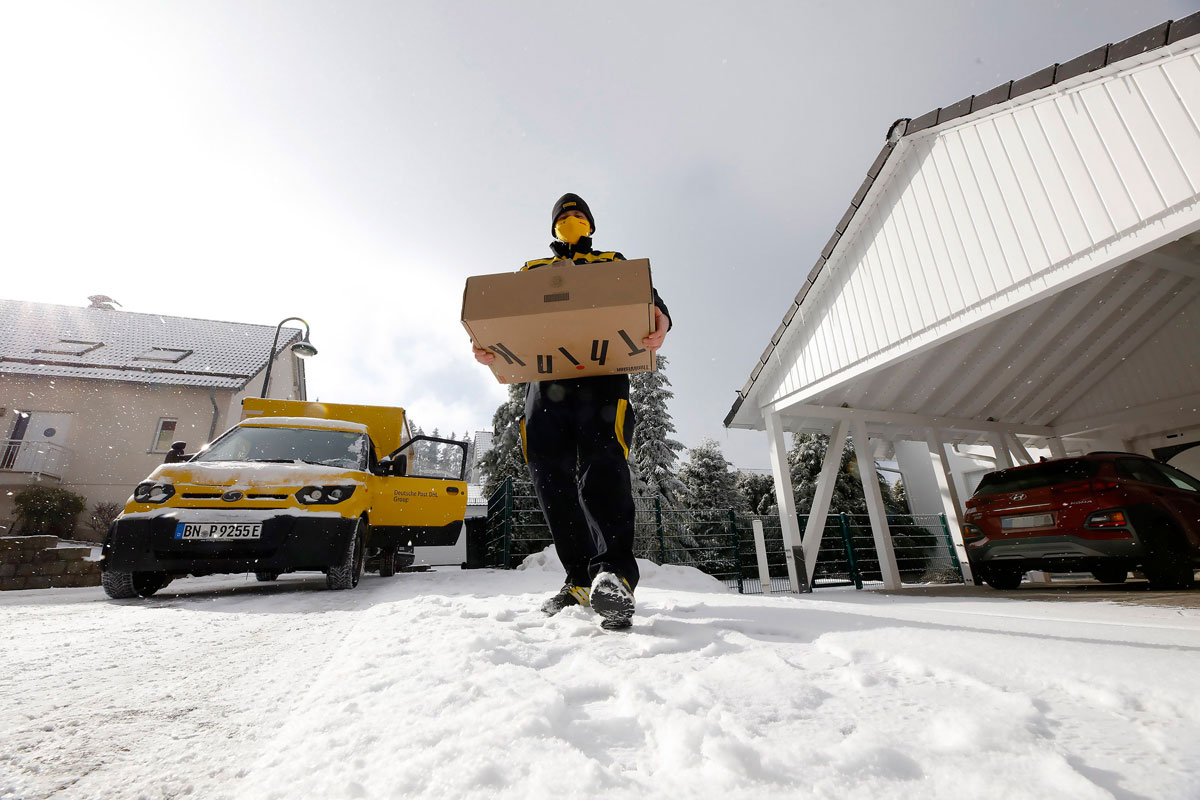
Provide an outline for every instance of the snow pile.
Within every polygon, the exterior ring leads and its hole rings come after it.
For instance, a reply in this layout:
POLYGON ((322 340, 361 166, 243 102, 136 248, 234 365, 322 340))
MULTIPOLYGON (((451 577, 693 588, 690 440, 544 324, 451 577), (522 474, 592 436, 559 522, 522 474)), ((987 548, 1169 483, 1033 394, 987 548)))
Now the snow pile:
MULTIPOLYGON (((693 568, 671 565, 659 565, 644 559, 637 559, 640 575, 639 590, 643 591, 649 588, 660 589, 671 589, 683 591, 728 593, 728 588, 721 581, 693 568)), ((549 573, 553 576, 552 580, 560 583, 564 574, 564 568, 553 547, 548 547, 541 552, 527 556, 516 569, 520 571, 535 571, 549 573)))
POLYGON ((10 592, 0 597, 0 620, 11 644, 0 652, 0 797, 113 798, 380 798, 709 797, 749 791, 784 797, 1040 798, 1199 797, 1200 773, 1200 615, 1194 610, 1088 602, 1065 604, 827 591, 804 597, 738 596, 691 570, 645 565, 634 629, 627 633, 604 633, 592 611, 577 607, 547 619, 535 607, 562 582, 552 553, 540 553, 516 571, 450 571, 366 578, 354 592, 327 592, 319 576, 298 576, 265 585, 240 576, 177 581, 153 600, 105 602, 99 589, 10 592))

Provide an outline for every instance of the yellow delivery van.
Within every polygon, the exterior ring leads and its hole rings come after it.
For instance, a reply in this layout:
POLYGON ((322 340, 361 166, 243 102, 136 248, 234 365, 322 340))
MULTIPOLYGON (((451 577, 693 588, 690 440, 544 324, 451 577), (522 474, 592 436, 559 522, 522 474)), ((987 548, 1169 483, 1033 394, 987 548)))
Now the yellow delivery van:
POLYGON ((249 398, 243 401, 243 420, 181 463, 162 464, 138 485, 105 539, 101 584, 112 599, 152 595, 178 576, 254 572, 260 581, 270 581, 289 571, 322 571, 329 589, 354 589, 368 565, 385 578, 412 564, 415 546, 452 545, 459 537, 466 509, 466 443, 425 436, 413 436, 403 408, 249 398))

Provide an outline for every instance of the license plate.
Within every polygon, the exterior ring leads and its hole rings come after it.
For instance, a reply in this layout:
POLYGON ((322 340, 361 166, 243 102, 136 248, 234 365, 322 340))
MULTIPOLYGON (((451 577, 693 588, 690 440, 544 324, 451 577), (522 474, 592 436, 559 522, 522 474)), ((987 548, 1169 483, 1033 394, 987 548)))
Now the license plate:
POLYGON ((179 522, 176 526, 174 537, 177 540, 240 540, 259 539, 261 535, 262 523, 187 523, 179 522))
POLYGON ((1002 529, 1028 529, 1035 528, 1052 527, 1054 523, 1052 515, 1048 513, 1043 514, 1029 515, 1010 517, 1005 517, 1001 519, 1001 525, 1002 529))

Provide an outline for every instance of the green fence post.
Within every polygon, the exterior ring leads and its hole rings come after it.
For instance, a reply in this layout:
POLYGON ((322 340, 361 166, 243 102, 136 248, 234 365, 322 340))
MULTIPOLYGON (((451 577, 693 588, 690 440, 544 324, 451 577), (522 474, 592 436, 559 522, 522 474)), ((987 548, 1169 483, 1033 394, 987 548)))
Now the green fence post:
POLYGON ((941 525, 948 549, 955 569, 961 581, 965 583, 965 579, 962 572, 962 568, 949 527, 946 515, 942 512, 939 516, 941 525))
POLYGON ((735 509, 731 508, 728 510, 729 522, 729 532, 732 537, 734 554, 734 561, 737 578, 738 590, 739 594, 744 594, 740 543, 740 539, 737 530, 735 509))
POLYGON ((660 498, 657 494, 654 498, 655 517, 659 551, 659 565, 665 564, 665 539, 660 498))
POLYGON ((512 510, 513 504, 512 500, 513 486, 512 477, 506 478, 504 488, 505 488, 503 528, 503 569, 510 569, 510 557, 512 533, 512 510))
POLYGON ((857 590, 862 590, 863 584, 861 576, 858 569, 853 545, 846 514, 842 511, 839 515, 839 520, 845 546, 847 556, 850 575, 857 590))

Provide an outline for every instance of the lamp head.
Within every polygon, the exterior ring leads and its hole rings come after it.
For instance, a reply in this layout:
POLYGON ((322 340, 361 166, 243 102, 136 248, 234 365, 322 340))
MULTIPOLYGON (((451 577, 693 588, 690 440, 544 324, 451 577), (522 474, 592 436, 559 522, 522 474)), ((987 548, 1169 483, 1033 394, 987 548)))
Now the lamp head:
POLYGON ((317 349, 309 340, 307 334, 302 340, 291 345, 290 350, 297 356, 301 358, 307 358, 317 354, 317 349))

